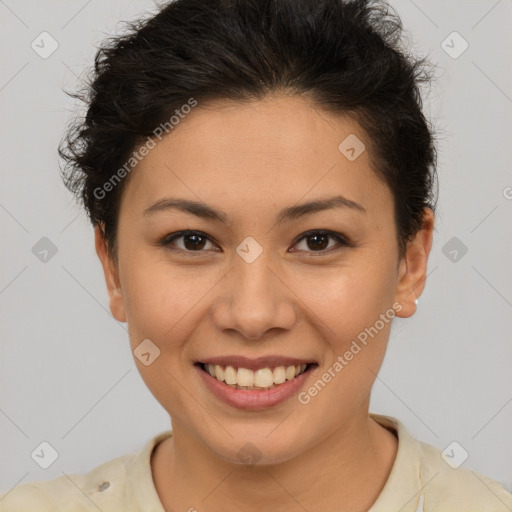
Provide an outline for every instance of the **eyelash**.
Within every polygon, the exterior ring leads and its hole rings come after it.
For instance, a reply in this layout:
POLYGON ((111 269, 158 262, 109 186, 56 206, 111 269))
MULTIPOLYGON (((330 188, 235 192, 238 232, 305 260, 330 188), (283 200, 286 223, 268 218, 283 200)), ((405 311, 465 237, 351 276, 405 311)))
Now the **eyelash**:
MULTIPOLYGON (((337 247, 316 251, 304 251, 307 253, 323 255, 324 254, 330 254, 339 250, 345 247, 354 247, 354 244, 346 237, 342 234, 327 230, 312 230, 301 235, 293 245, 295 245, 303 240, 316 235, 327 235, 337 241, 339 245, 337 247)), ((213 243, 210 237, 201 231, 189 230, 185 230, 169 234, 160 241, 160 245, 170 250, 177 252, 189 254, 197 253, 200 254, 206 251, 204 250, 194 251, 172 247, 172 242, 187 235, 196 235, 206 239, 213 243)))

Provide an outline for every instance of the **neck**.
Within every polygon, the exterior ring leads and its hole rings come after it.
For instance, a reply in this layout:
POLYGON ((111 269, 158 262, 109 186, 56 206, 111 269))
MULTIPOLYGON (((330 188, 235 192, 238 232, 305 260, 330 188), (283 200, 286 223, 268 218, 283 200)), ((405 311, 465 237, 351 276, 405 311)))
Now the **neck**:
POLYGON ((259 511, 266 506, 275 511, 297 509, 332 511, 367 511, 378 497, 389 475, 396 456, 397 442, 395 435, 381 426, 365 414, 345 427, 337 430, 319 444, 291 460, 279 464, 246 466, 231 463, 217 456, 193 437, 179 423, 173 422, 173 436, 160 443, 153 453, 151 461, 156 490, 165 509, 198 511, 229 510, 259 511))

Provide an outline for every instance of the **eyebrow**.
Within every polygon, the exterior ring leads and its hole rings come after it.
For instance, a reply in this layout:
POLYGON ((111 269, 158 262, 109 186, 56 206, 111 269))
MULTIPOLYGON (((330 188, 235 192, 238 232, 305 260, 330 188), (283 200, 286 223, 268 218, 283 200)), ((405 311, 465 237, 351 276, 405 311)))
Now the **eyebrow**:
MULTIPOLYGON (((219 221, 227 225, 228 215, 224 212, 201 202, 183 199, 166 197, 159 200, 143 212, 143 217, 148 217, 156 213, 173 209, 194 215, 200 218, 205 219, 219 221)), ((288 221, 295 220, 304 216, 329 209, 338 208, 346 208, 363 213, 367 212, 363 206, 343 196, 339 195, 326 199, 320 199, 305 203, 284 208, 277 216, 277 224, 281 224, 288 221)))

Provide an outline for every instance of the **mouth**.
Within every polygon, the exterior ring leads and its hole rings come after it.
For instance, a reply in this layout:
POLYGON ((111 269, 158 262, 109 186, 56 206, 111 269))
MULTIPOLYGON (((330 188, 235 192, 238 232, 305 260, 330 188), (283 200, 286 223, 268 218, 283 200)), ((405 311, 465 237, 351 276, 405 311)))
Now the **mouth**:
POLYGON ((198 362, 197 364, 204 372, 209 374, 213 378, 231 388, 237 390, 259 391, 272 389, 281 385, 288 381, 294 380, 312 369, 317 363, 305 363, 293 365, 266 366, 254 370, 240 366, 214 364, 198 362))
POLYGON ((267 357, 255 359, 250 359, 240 356, 222 357, 199 361, 194 363, 201 380, 210 393, 225 403, 238 409, 253 410, 265 409, 279 404, 297 394, 318 366, 317 362, 281 357, 267 357))

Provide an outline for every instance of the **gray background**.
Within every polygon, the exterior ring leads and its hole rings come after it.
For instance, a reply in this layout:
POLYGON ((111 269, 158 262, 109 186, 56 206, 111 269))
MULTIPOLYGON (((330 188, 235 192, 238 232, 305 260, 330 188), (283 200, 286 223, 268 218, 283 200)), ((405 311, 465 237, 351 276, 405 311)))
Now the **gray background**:
MULTIPOLYGON (((107 460, 140 448, 151 436, 170 427, 167 414, 144 386, 130 352, 126 328, 110 315, 102 271, 94 249, 92 229, 59 179, 56 148, 75 107, 61 89, 75 89, 86 66, 92 64, 96 44, 123 27, 118 22, 155 9, 154 1, 90 0, 56 1, 0 0, 0 54, 1 164, 0 217, 2 241, 0 269, 0 372, 1 390, 0 417, 2 464, 0 471, 0 489, 6 490, 17 484, 85 472, 107 460), (45 471, 32 460, 31 453, 44 440, 58 450, 59 458, 45 471), (44 31, 48 31, 60 46, 45 60, 30 45, 44 31), (58 250, 44 262, 33 248, 43 236, 49 238, 58 250)), ((443 449, 455 440, 470 454, 464 465, 499 481, 512 491, 512 345, 509 337, 512 326, 512 219, 511 128, 512 120, 511 25, 512 1, 400 1, 393 2, 412 40, 412 51, 428 55, 439 66, 438 80, 424 103, 439 133, 439 209, 426 289, 414 318, 395 320, 388 353, 374 388, 371 411, 398 417, 415 437, 443 449), (455 30, 469 43, 469 48, 456 59, 448 55, 440 44, 455 30)), ((453 37, 447 43, 457 52, 462 46, 453 37)))

